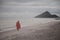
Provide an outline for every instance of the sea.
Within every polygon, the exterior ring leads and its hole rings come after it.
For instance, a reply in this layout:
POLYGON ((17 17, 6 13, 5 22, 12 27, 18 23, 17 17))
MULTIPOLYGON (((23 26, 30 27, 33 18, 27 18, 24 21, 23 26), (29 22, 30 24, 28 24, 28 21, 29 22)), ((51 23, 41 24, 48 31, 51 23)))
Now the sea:
POLYGON ((19 18, 13 17, 9 17, 1 18, 0 16, 0 32, 2 32, 10 30, 16 29, 16 22, 19 20, 21 27, 23 27, 35 25, 39 23, 41 24, 49 22, 54 20, 54 18, 19 18))

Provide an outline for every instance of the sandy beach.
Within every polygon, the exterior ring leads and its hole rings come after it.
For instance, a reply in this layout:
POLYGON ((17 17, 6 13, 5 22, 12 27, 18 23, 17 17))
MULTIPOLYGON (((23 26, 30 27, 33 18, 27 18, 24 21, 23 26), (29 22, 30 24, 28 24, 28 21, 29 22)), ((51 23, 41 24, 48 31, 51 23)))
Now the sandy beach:
POLYGON ((18 31, 15 29, 13 29, 8 31, 0 32, 0 40, 60 40, 59 36, 60 38, 60 20, 52 20, 54 21, 49 21, 45 23, 40 22, 42 23, 38 22, 34 24, 33 22, 33 25, 28 26, 24 27, 23 27, 18 31))

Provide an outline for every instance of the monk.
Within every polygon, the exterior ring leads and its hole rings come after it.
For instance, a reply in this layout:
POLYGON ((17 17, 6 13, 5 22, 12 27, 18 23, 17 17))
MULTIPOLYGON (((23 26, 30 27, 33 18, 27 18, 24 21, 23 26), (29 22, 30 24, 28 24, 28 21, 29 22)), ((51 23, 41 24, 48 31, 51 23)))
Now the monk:
POLYGON ((16 28, 19 32, 19 29, 21 29, 21 26, 18 20, 16 23, 16 28))

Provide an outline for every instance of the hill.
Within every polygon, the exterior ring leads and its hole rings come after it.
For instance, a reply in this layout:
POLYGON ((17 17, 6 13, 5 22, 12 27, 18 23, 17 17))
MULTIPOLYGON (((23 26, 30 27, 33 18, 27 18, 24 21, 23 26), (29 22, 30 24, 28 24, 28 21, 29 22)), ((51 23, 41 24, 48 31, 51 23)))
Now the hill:
POLYGON ((46 11, 45 12, 35 17, 36 18, 58 18, 60 17, 54 14, 53 16, 50 12, 46 11))

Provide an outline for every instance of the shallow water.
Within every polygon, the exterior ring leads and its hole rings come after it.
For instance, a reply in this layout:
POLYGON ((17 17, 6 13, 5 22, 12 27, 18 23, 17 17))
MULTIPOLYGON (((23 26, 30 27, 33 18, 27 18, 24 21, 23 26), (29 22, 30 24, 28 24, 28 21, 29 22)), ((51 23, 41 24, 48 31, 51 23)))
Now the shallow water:
POLYGON ((34 25, 38 23, 42 24, 55 20, 52 18, 32 18, 20 19, 16 19, 12 18, 14 19, 9 18, 11 19, 6 19, 0 20, 0 31, 5 30, 3 31, 14 29, 16 29, 16 25, 15 27, 17 21, 19 20, 21 25, 21 27, 30 26, 34 25))

